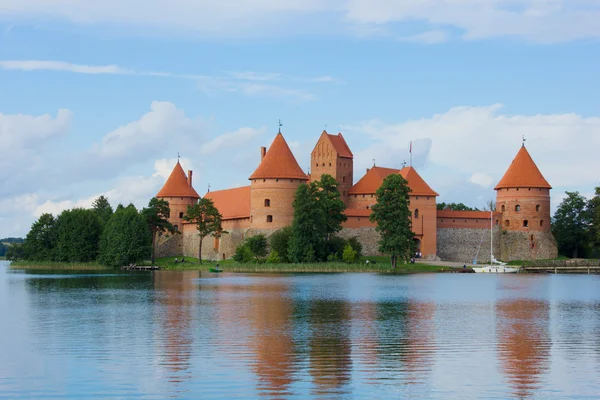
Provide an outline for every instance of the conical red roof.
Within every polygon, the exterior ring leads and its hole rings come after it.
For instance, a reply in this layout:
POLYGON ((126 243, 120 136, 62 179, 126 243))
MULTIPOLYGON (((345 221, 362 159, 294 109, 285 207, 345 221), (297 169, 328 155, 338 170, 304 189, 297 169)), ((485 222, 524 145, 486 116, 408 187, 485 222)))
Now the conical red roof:
POLYGON ((413 167, 406 167, 401 170, 374 166, 349 190, 349 194, 375 194, 387 176, 391 174, 400 174, 403 178, 407 180, 409 188, 411 189, 411 195, 432 196, 440 196, 435 192, 429 186, 417 172, 413 167))
POLYGON ((271 145, 265 156, 258 167, 250 177, 249 179, 271 179, 275 178, 290 179, 297 179, 308 180, 307 175, 303 172, 286 142, 281 133, 278 133, 271 145))
POLYGON ((178 161, 172 172, 162 188, 156 196, 157 198, 170 197, 185 197, 198 198, 200 197, 189 183, 183 169, 178 161))
POLYGON ((537 166, 524 146, 522 146, 503 177, 494 189, 496 190, 506 188, 542 188, 551 189, 550 185, 543 176, 537 166))

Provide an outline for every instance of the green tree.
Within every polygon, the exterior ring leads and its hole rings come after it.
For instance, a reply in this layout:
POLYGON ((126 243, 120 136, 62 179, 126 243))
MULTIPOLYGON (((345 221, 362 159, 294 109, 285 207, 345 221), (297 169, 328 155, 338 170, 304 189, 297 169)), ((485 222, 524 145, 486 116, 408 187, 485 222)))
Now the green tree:
POLYGON ((212 234, 215 237, 219 237, 227 232, 223 231, 221 222, 222 217, 212 200, 207 198, 201 198, 198 203, 192 206, 188 206, 187 212, 184 220, 194 223, 198 232, 199 240, 198 258, 201 264, 202 262, 202 244, 205 237, 212 234))
POLYGON ((327 251, 328 255, 327 259, 330 260, 341 259, 344 249, 347 244, 346 240, 338 236, 332 236, 327 242, 327 251))
POLYGON ((358 255, 356 251, 354 250, 350 244, 346 244, 345 248, 344 246, 343 254, 342 258, 344 262, 350 264, 350 263, 354 263, 357 261, 358 255))
POLYGON ((376 193, 377 203, 372 206, 371 221, 377 223, 376 229, 380 234, 379 249, 382 253, 391 255, 392 268, 396 268, 398 256, 404 263, 409 259, 414 247, 413 235, 411 223, 411 213, 409 209, 409 197, 410 189, 406 180, 400 174, 392 174, 385 178, 381 186, 376 193))
POLYGON ((325 243, 325 217, 323 209, 318 204, 316 193, 317 189, 316 185, 305 184, 301 184, 298 188, 295 194, 295 198, 293 203, 294 215, 288 247, 288 256, 291 261, 296 263, 309 262, 322 258, 326 254, 325 243))
POLYGON ((330 175, 324 174, 319 181, 315 182, 316 188, 315 192, 317 197, 317 201, 324 214, 324 228, 325 240, 329 240, 333 235, 342 229, 342 223, 346 221, 347 217, 344 213, 346 207, 341 198, 338 188, 338 182, 330 175))
POLYGON ((289 244, 289 240, 291 235, 291 227, 285 227, 277 231, 272 234, 269 239, 269 243, 272 250, 273 251, 277 252, 281 262, 289 262, 288 253, 289 244))
POLYGON ((589 236, 590 216, 586 208, 587 202, 585 198, 577 192, 570 192, 566 191, 567 197, 561 202, 554 215, 552 223, 552 230, 555 238, 558 244, 559 252, 564 255, 568 255, 576 258, 588 242, 589 236))
POLYGON ((55 249, 57 236, 56 227, 56 220, 49 212, 41 215, 37 221, 33 223, 31 228, 25 239, 23 247, 24 257, 25 259, 33 261, 53 261, 55 254, 55 249))
POLYGON ((441 202, 436 205, 438 210, 443 210, 448 209, 456 211, 480 211, 476 208, 474 208, 464 205, 466 204, 460 203, 449 203, 441 202))
POLYGON ((264 234, 260 234, 247 238, 245 242, 249 248, 256 257, 264 258, 267 254, 267 246, 268 244, 266 236, 264 234))
POLYGON ((176 232, 173 226, 169 221, 170 211, 169 203, 167 201, 153 197, 149 202, 148 207, 144 208, 141 212, 151 233, 152 238, 151 245, 151 262, 154 266, 155 258, 156 244, 157 236, 160 236, 165 233, 170 233, 172 234, 176 232))
POLYGON ((107 198, 103 195, 94 200, 92 204, 92 208, 99 218, 103 226, 106 224, 113 214, 113 210, 107 198))
POLYGON ((16 261, 25 259, 25 255, 24 246, 25 245, 16 243, 8 247, 6 254, 6 259, 10 261, 16 261))
POLYGON ((99 242, 102 229, 100 220, 94 211, 80 208, 75 208, 70 210, 66 210, 61 213, 56 220, 56 247, 55 260, 65 262, 89 262, 94 261, 98 258, 99 242))
POLYGON ((145 219, 143 215, 138 212, 134 205, 130 204, 127 208, 120 205, 108 221, 105 226, 101 237, 99 262, 104 265, 116 267, 128 265, 132 263, 137 263, 145 258, 151 250, 152 241, 150 232, 145 219))
POLYGON ((588 214, 591 220, 590 223, 590 238, 593 245, 596 251, 600 251, 600 187, 595 187, 595 196, 591 199, 589 201, 587 206, 588 214))
POLYGON ((271 250, 271 251, 267 257, 266 259, 266 263, 274 264, 276 263, 280 263, 281 261, 281 259, 278 252, 275 250, 271 250))
POLYGON ((359 241, 357 237, 353 236, 354 237, 349 238, 347 242, 356 252, 358 257, 362 256, 362 245, 359 241))
POLYGON ((237 246, 233 257, 232 257, 234 261, 241 263, 248 263, 254 260, 255 256, 251 249, 250 248, 247 243, 244 243, 237 246))

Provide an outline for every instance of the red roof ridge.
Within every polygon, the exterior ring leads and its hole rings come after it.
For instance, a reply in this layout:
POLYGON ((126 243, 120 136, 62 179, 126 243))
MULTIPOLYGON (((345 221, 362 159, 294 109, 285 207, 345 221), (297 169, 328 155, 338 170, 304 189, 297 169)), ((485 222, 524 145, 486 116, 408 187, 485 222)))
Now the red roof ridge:
POLYGON ((203 197, 213 200, 214 206, 218 209, 222 216, 223 220, 241 218, 250 218, 250 185, 245 186, 207 192, 203 197))
POLYGON ((308 180, 307 176, 302 170, 284 138, 282 134, 278 133, 272 143, 261 162, 249 179, 271 179, 275 178, 294 179, 308 180))
POLYGON ((543 188, 550 189, 552 188, 543 176, 524 145, 523 145, 511 163, 511 164, 500 181, 494 189, 497 190, 504 188, 543 188))
POLYGON ((190 184, 186 175, 183 169, 178 161, 170 175, 161 189, 156 196, 157 198, 172 197, 189 197, 198 199, 200 197, 190 184))
POLYGON ((411 190, 411 195, 434 196, 439 196, 439 194, 434 191, 430 187, 416 171, 413 167, 406 167, 400 170, 392 168, 374 166, 367 171, 367 173, 347 192, 350 194, 374 194, 381 185, 386 177, 391 174, 395 173, 399 174, 408 181, 408 185, 411 190))

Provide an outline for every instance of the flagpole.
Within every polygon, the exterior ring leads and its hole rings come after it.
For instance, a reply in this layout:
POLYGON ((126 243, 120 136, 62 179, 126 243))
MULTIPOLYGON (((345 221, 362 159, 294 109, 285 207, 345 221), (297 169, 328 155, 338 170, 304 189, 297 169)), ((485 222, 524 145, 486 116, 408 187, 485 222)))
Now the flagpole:
POLYGON ((412 167, 412 139, 410 142, 410 151, 409 149, 410 157, 410 167, 412 167))

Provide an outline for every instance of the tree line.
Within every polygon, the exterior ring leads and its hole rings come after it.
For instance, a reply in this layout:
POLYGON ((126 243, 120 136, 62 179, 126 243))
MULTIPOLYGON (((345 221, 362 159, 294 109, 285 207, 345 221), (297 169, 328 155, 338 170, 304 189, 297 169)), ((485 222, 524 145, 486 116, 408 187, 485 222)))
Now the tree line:
POLYGON ((6 238, 0 239, 0 257, 4 257, 12 245, 16 244, 20 244, 23 243, 24 239, 23 238, 19 238, 9 237, 10 238, 6 238))
POLYGON ((566 192, 566 196, 558 207, 552 219, 552 232, 557 242, 559 254, 570 257, 600 258, 600 186, 595 188, 595 195, 589 200, 578 192, 566 192))

